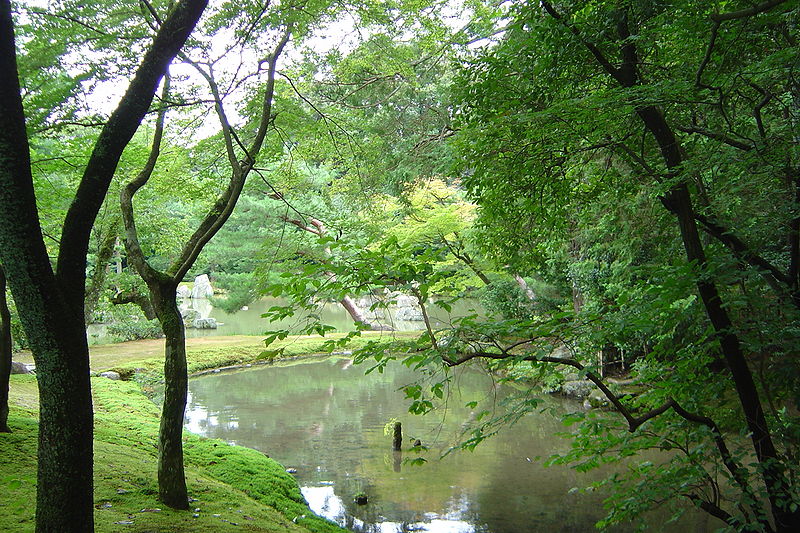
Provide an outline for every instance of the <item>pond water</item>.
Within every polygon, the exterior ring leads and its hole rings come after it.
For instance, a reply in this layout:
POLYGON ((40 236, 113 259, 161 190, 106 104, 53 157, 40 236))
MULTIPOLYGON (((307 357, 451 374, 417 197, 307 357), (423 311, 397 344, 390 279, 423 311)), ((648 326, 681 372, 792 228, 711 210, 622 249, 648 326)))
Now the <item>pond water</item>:
MULTIPOLYGON (((603 514, 601 494, 580 494, 569 489, 586 486, 596 479, 562 466, 545 467, 537 459, 567 448, 569 442, 555 435, 566 429, 549 414, 532 414, 478 446, 474 452, 458 451, 439 459, 444 452, 464 438, 464 423, 476 414, 464 406, 468 401, 486 401, 497 410, 510 389, 496 384, 482 372, 459 367, 447 397, 447 407, 422 417, 409 414, 400 387, 414 379, 412 371, 400 365, 389 366, 384 373, 364 374, 365 366, 352 365, 349 359, 316 358, 252 369, 214 374, 192 379, 185 426, 192 432, 261 450, 287 467, 292 468, 313 511, 355 531, 374 533, 425 531, 450 533, 593 532, 593 525, 603 514), (404 449, 412 447, 411 439, 418 439, 430 449, 421 455, 428 461, 419 467, 406 461, 419 456, 415 452, 393 453, 390 438, 384 434, 384 425, 394 416, 403 423, 404 449), (370 497, 368 505, 355 505, 352 497, 362 491, 370 497)), ((694 515, 670 530, 684 533, 713 531, 704 515, 694 515)), ((579 405, 555 398, 545 400, 558 411, 579 409, 579 405)), ((634 528, 620 528, 612 531, 626 531, 634 528)))
MULTIPOLYGON (((217 329, 204 329, 186 328, 186 338, 227 335, 262 335, 269 330, 288 329, 296 332, 304 323, 309 313, 298 313, 296 317, 287 318, 274 322, 270 322, 261 316, 271 307, 286 305, 286 300, 278 298, 264 298, 249 305, 246 310, 242 310, 232 314, 214 307, 208 299, 187 299, 181 307, 192 307, 204 318, 215 318, 220 325, 217 329)), ((428 307, 433 327, 443 327, 454 317, 461 317, 474 313, 483 314, 483 308, 474 299, 465 299, 453 305, 453 310, 449 314, 434 304, 428 307)), ((339 303, 324 303, 317 312, 322 322, 335 327, 337 331, 354 331, 353 320, 339 303)), ((415 331, 424 329, 424 323, 420 321, 412 321, 398 320, 392 314, 378 323, 389 325, 398 331, 415 331)), ((86 329, 90 344, 102 344, 115 342, 107 333, 105 324, 92 324, 86 329)))

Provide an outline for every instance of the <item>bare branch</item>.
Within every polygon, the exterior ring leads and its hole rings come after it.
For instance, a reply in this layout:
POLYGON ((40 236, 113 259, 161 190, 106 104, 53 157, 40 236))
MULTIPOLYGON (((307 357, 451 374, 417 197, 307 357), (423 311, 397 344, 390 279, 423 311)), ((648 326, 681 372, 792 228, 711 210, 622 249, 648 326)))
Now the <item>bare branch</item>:
MULTIPOLYGON (((152 282, 158 278, 158 272, 148 263, 141 248, 135 221, 132 202, 134 196, 139 189, 146 184, 152 175, 159 157, 167 108, 163 106, 158 114, 150 152, 147 160, 144 166, 134 179, 120 190, 120 203, 125 232, 125 247, 129 260, 145 282, 152 282)), ((162 92, 162 98, 166 99, 169 93, 170 82, 168 74, 164 80, 164 86, 162 92)))
POLYGON ((584 39, 579 29, 565 20, 563 16, 557 12, 549 1, 541 0, 541 4, 547 13, 566 28, 585 46, 598 62, 612 77, 621 82, 622 75, 622 71, 611 63, 597 46, 590 42, 584 39))
POLYGON ((713 131, 696 125, 691 126, 675 126, 676 129, 685 133, 692 134, 698 134, 714 140, 716 140, 733 147, 745 151, 750 151, 756 147, 751 143, 738 140, 728 136, 722 133, 713 131))
POLYGON ((721 23, 722 22, 755 16, 756 15, 769 10, 777 6, 786 2, 786 0, 770 0, 751 7, 732 12, 720 14, 714 14, 710 17, 712 21, 721 23))

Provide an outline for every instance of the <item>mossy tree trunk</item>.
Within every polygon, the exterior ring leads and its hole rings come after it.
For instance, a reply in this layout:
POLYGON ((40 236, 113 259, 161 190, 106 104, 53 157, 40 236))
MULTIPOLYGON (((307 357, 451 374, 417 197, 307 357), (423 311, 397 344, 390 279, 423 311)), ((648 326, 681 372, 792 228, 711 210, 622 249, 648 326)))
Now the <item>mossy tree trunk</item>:
POLYGON ((158 470, 159 499, 168 506, 178 509, 188 509, 189 505, 183 462, 182 439, 184 416, 187 397, 188 383, 184 327, 175 296, 178 284, 170 280, 165 280, 152 286, 151 291, 156 313, 165 335, 165 360, 164 365, 165 387, 158 446, 159 453, 158 470))
POLYGON ((11 6, 9 0, 0 0, 0 209, 0 258, 36 363, 40 407, 36 512, 36 532, 88 532, 93 530, 93 419, 89 373, 88 345, 85 333, 84 309, 86 260, 91 229, 104 199, 122 153, 148 110, 156 88, 169 64, 182 46, 206 6, 206 0, 186 0, 176 4, 144 56, 125 94, 98 136, 64 221, 55 273, 44 244, 35 197, 25 116, 21 98, 11 6))
MULTIPOLYGON (((154 171, 159 157, 164 131, 166 109, 162 107, 158 114, 150 153, 142 171, 121 190, 120 202, 125 232, 125 245, 129 261, 148 286, 151 301, 166 337, 165 354, 165 396, 160 421, 158 471, 159 499, 169 507, 187 510, 189 506, 182 451, 182 435, 188 383, 184 328, 177 302, 176 289, 194 263, 204 247, 230 217, 263 144, 271 122, 277 60, 288 42, 291 30, 289 26, 268 60, 268 77, 263 95, 262 114, 252 143, 244 153, 244 159, 240 161, 237 157, 233 131, 225 114, 224 104, 212 74, 185 56, 181 58, 196 68, 206 80, 216 101, 216 110, 222 129, 231 171, 228 186, 218 197, 174 261, 166 271, 159 271, 148 262, 141 248, 134 213, 133 198, 138 190, 148 182, 154 171)), ((168 101, 169 79, 167 76, 162 100, 168 101)), ((158 22, 156 13, 150 13, 158 22)))
POLYGON ((114 252, 115 246, 117 241, 120 222, 119 218, 115 218, 111 223, 100 240, 96 258, 96 263, 87 287, 84 306, 84 311, 85 319, 87 324, 92 322, 92 315, 99 301, 100 295, 104 287, 109 267, 109 263, 114 252))
POLYGON ((0 432, 10 432, 8 425, 8 421, 9 407, 8 403, 9 393, 9 382, 11 370, 12 358, 11 318, 6 297, 6 283, 5 272, 0 264, 0 432))

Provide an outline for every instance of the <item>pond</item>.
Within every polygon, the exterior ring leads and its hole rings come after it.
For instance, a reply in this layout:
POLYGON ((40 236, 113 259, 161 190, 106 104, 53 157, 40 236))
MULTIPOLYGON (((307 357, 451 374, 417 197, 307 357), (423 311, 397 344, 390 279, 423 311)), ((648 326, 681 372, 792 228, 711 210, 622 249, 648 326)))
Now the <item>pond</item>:
MULTIPOLYGON (((596 479, 562 466, 546 467, 537 459, 568 448, 568 441, 555 435, 566 429, 549 414, 532 414, 478 446, 474 452, 457 451, 440 459, 441 454, 464 438, 465 422, 476 415, 464 405, 471 401, 488 401, 496 410, 509 390, 477 371, 459 367, 447 398, 447 409, 416 417, 407 412, 408 402, 398 388, 414 379, 412 371, 400 365, 388 366, 385 372, 364 375, 365 367, 340 358, 314 358, 253 369, 207 375, 191 380, 185 427, 190 431, 263 451, 293 470, 313 511, 355 531, 374 533, 423 531, 457 533, 581 532, 594 530, 593 524, 604 515, 601 494, 577 494, 572 487, 584 487, 596 479), (406 461, 419 456, 415 452, 393 453, 390 438, 383 433, 386 422, 395 417, 403 423, 405 450, 418 438, 429 450, 421 455, 428 461, 419 467, 406 461), (362 491, 369 497, 368 505, 355 505, 353 496, 362 491)), ((705 516, 695 514, 671 530, 683 533, 713 531, 705 516)), ((579 409, 578 404, 548 397, 549 406, 560 411, 579 409)))
MULTIPOLYGON (((208 299, 187 299, 182 307, 190 306, 197 311, 202 318, 212 317, 221 325, 216 329, 204 329, 186 328, 186 338, 225 335, 262 335, 268 330, 289 329, 295 331, 303 325, 307 313, 271 323, 261 316, 271 307, 286 305, 286 300, 278 298, 264 298, 249 305, 247 309, 232 313, 228 313, 221 309, 213 307, 208 299)), ((476 312, 482 315, 483 309, 475 299, 464 299, 454 304, 452 310, 449 314, 437 306, 431 305, 428 310, 434 327, 443 327, 454 317, 462 317, 476 312)), ((324 303, 318 313, 322 322, 335 327, 337 331, 354 331, 353 320, 339 303, 324 303)), ((86 330, 90 344, 103 344, 115 342, 107 333, 107 326, 103 324, 90 324, 86 330)), ((415 331, 424 329, 424 322, 418 321, 398 320, 391 314, 380 323, 391 325, 396 331, 415 331)))

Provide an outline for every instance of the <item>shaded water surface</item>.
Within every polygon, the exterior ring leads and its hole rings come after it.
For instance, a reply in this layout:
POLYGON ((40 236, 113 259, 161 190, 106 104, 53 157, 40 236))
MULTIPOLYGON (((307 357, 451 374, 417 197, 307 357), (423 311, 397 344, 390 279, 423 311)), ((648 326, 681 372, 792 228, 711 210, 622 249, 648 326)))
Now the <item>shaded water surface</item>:
MULTIPOLYGON (((353 366, 348 359, 309 359, 255 369, 209 375, 191 380, 186 426, 190 431, 263 451, 286 466, 297 469, 297 478, 313 511, 357 531, 385 533, 419 531, 458 533, 580 532, 594 530, 593 524, 604 515, 599 494, 578 494, 570 488, 587 486, 593 479, 564 467, 544 467, 535 457, 545 457, 568 446, 567 441, 554 435, 566 429, 549 414, 531 414, 470 452, 455 452, 440 460, 440 456, 463 436, 464 422, 477 415, 464 405, 471 401, 487 401, 497 409, 508 391, 477 371, 459 368, 448 396, 448 408, 423 417, 407 414, 408 404, 399 388, 414 379, 411 371, 398 365, 364 376, 365 366, 353 366), (424 466, 412 466, 406 461, 419 456, 414 452, 396 453, 391 450, 391 438, 384 434, 384 425, 394 416, 403 423, 406 451, 416 438, 429 448, 424 466), (370 502, 362 507, 352 502, 357 492, 367 493, 370 502)), ((704 517, 697 517, 673 531, 707 531, 704 517)), ((548 398, 554 409, 562 411, 579 408, 575 405, 548 398)))

